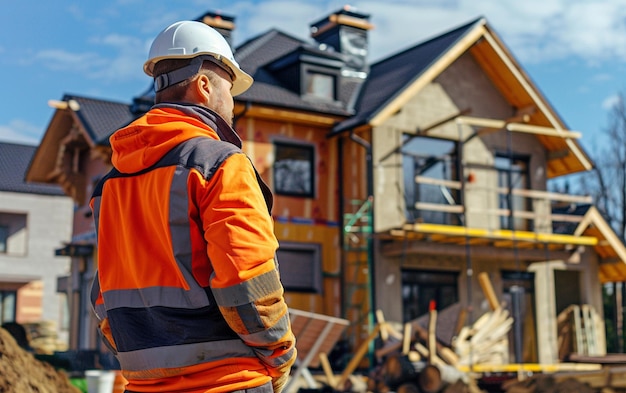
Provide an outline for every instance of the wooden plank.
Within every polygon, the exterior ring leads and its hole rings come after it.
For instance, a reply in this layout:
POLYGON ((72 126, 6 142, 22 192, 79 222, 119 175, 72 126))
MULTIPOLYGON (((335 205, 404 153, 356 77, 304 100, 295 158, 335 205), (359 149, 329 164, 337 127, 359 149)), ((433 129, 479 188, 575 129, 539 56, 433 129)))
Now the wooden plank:
POLYGON ((434 363, 433 362, 433 356, 435 356, 437 351, 436 342, 436 330, 437 312, 435 309, 431 309, 429 312, 428 336, 428 348, 430 355, 428 359, 430 364, 434 363))
POLYGON ((585 348, 582 331, 582 324, 580 314, 580 307, 577 305, 572 305, 573 328, 573 332, 575 340, 575 347, 574 349, 576 353, 582 354, 586 354, 585 348))
POLYGON ((402 351, 401 353, 404 355, 408 355, 408 354, 410 350, 410 346, 412 337, 412 332, 411 323, 405 323, 404 328, 404 334, 403 338, 402 351))
POLYGON ((346 368, 342 373, 335 387, 337 389, 342 390, 345 383, 351 374, 355 370, 365 354, 366 354, 369 348, 370 343, 378 336, 380 329, 380 325, 376 324, 373 330, 365 341, 362 342, 357 351, 353 357, 348 364, 346 368))
POLYGON ((348 320, 304 311, 295 309, 289 309, 293 333, 296 337, 296 347, 298 351, 298 357, 303 362, 305 367, 315 367, 319 366, 319 352, 330 353, 343 332, 349 324, 348 320))
POLYGON ((326 353, 322 352, 319 355, 319 359, 321 364, 329 386, 336 386, 336 379, 327 356, 326 353))
POLYGON ((484 294, 490 306, 491 310, 495 310, 500 307, 500 304, 494 290, 490 279, 488 273, 484 272, 480 272, 478 276, 479 283, 484 294))
POLYGON ((601 364, 587 363, 566 363, 548 364, 526 363, 512 363, 510 364, 484 364, 462 365, 456 366, 462 371, 470 371, 482 373, 513 372, 521 373, 542 372, 546 373, 567 372, 597 371, 602 369, 601 364))
POLYGON ((597 353, 596 339, 597 333, 595 329, 595 325, 593 321, 592 311, 589 305, 583 304, 581 307, 581 311, 583 320, 585 340, 587 344, 587 355, 596 355, 597 353))

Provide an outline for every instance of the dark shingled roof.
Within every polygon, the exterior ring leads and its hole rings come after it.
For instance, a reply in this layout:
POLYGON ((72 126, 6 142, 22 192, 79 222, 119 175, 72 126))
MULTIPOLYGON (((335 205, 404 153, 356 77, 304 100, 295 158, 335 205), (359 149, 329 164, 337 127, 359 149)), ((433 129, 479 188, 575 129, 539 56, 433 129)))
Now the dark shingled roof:
MULTIPOLYGON (((272 29, 248 40, 235 49, 235 57, 243 70, 252 75, 255 81, 252 87, 235 100, 346 117, 334 128, 333 134, 367 123, 383 108, 451 48, 469 31, 478 23, 483 23, 483 17, 478 19, 415 46, 372 65, 367 80, 363 82, 354 78, 345 78, 340 85, 339 97, 341 102, 328 102, 324 100, 303 99, 300 94, 287 88, 271 71, 271 65, 278 60, 298 51, 318 52, 329 59, 341 55, 330 51, 322 51, 317 44, 311 44, 276 29, 272 29)), ((98 144, 107 145, 109 136, 117 129, 127 124, 150 107, 155 93, 151 89, 133 98, 133 104, 128 104, 89 98, 66 94, 63 101, 73 99, 81 105, 77 113, 92 139, 98 144)))
MULTIPOLYGON (((305 48, 311 51, 319 50, 316 45, 307 44, 307 42, 275 29, 271 29, 267 32, 250 39, 235 49, 235 56, 242 69, 254 77, 254 82, 251 88, 236 98, 237 100, 259 103, 334 115, 347 116, 351 115, 344 104, 303 99, 299 94, 284 87, 272 74, 268 68, 273 62, 301 48, 305 48)), ((353 89, 352 85, 345 85, 339 88, 353 89)), ((345 97, 345 92, 339 92, 340 97, 345 97)))
POLYGON ((368 123, 376 114, 379 110, 383 108, 408 86, 416 80, 443 55, 447 52, 467 33, 477 24, 482 22, 484 18, 479 18, 471 22, 380 61, 371 66, 370 72, 356 107, 356 115, 337 125, 332 132, 336 133, 368 123))
MULTIPOLYGON (((344 104, 303 99, 299 94, 285 87, 272 73, 268 68, 275 61, 302 48, 313 51, 319 50, 317 46, 309 44, 305 41, 285 33, 277 29, 271 29, 266 32, 249 39, 234 49, 234 55, 241 68, 254 78, 254 83, 247 91, 235 98, 234 100, 316 112, 342 116, 347 116, 351 114, 345 107, 355 88, 349 81, 340 87, 339 95, 344 104)), ((134 98, 135 106, 139 109, 148 110, 154 99, 154 92, 151 88, 134 98)), ((326 55, 340 55, 327 52, 326 55)))
POLYGON ((136 116, 131 112, 129 104, 98 99, 94 99, 75 95, 67 94, 63 97, 63 101, 75 100, 80 105, 80 109, 76 113, 92 140, 98 144, 105 145, 109 144, 108 137, 116 130, 134 120, 136 116))
POLYGON ((27 183, 25 180, 25 174, 28 167, 37 147, 35 146, 0 142, 0 191, 9 192, 25 193, 46 195, 65 196, 60 186, 35 183, 27 183))

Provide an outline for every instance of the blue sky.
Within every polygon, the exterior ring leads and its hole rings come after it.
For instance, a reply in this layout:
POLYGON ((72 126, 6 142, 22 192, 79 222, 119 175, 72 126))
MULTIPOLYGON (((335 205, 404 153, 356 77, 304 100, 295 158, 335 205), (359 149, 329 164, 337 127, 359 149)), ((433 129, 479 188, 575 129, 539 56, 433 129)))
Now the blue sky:
POLYGON ((48 105, 48 100, 58 100, 66 93, 129 103, 132 98, 148 89, 152 81, 141 71, 151 41, 162 28, 177 20, 196 18, 208 11, 219 11, 236 17, 235 45, 274 27, 303 39, 309 39, 308 25, 348 4, 369 15, 375 27, 370 33, 370 62, 375 61, 479 17, 484 16, 571 130, 583 132, 581 143, 587 151, 593 150, 596 138, 608 125, 608 110, 618 93, 626 91, 626 0, 471 0, 301 1, 286 0, 170 1, 117 0, 101 1, 61 1, 22 0, 10 3, 0 14, 0 72, 2 76, 3 105, 0 111, 0 141, 38 145, 54 112, 48 105))

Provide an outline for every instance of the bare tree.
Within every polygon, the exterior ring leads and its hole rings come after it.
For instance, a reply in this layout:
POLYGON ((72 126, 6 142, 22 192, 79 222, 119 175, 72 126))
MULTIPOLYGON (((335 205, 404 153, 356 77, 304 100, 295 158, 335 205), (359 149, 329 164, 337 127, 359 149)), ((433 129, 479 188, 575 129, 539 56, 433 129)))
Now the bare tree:
MULTIPOLYGON (((592 139, 594 150, 590 155, 595 165, 593 170, 580 176, 580 191, 593 197, 595 205, 613 229, 622 240, 626 239, 626 104, 624 93, 620 93, 617 100, 609 112, 609 126, 592 139)), ((626 285, 622 283, 614 283, 604 288, 605 317, 607 317, 607 340, 610 347, 618 352, 624 352, 623 302, 626 292, 626 285)))
POLYGON ((593 139, 594 150, 590 155, 595 164, 594 169, 590 172, 580 177, 580 187, 582 192, 592 196, 596 206, 611 226, 621 238, 625 240, 626 230, 626 103, 624 94, 620 93, 616 102, 609 112, 609 126, 593 139))

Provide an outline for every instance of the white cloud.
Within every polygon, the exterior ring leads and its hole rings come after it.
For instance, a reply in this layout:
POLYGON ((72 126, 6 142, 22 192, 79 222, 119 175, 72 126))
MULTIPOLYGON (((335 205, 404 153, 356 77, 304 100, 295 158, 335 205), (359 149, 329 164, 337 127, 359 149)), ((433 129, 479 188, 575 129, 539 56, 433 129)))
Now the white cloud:
MULTIPOLYGON (((522 2, 483 0, 420 1, 394 0, 381 1, 365 0, 354 3, 358 10, 370 15, 375 28, 370 35, 371 59, 376 59, 402 49, 483 15, 517 57, 524 63, 535 63, 559 60, 572 55, 582 59, 591 64, 612 59, 626 60, 626 0, 599 0, 591 2, 584 0, 527 0, 522 2)), ((341 1, 297 2, 282 0, 270 0, 261 2, 240 1, 236 2, 217 2, 218 6, 228 4, 224 10, 237 18, 236 36, 242 41, 270 28, 275 27, 301 38, 308 38, 308 24, 342 7, 345 3, 341 1)))
MULTIPOLYGON (((615 59, 626 60, 626 0, 599 0, 592 2, 584 0, 528 0, 524 1, 462 0, 433 1, 423 0, 364 0, 353 3, 358 11, 369 14, 375 27, 370 33, 370 61, 374 61, 479 17, 484 16, 517 58, 524 64, 558 61, 572 55, 591 64, 615 59)), ((50 50, 39 53, 42 59, 50 60, 48 67, 56 70, 64 68, 73 72, 83 72, 91 78, 103 78, 107 80, 141 77, 141 68, 151 41, 158 32, 180 16, 193 18, 207 11, 220 11, 236 17, 235 45, 272 28, 277 28, 300 38, 309 39, 309 24, 344 6, 346 0, 331 0, 311 2, 280 0, 254 1, 214 1, 208 9, 205 2, 200 0, 187 6, 170 8, 168 13, 161 7, 147 10, 134 31, 136 35, 114 33, 90 40, 95 46, 85 53, 73 53, 62 50, 50 50)), ((123 12, 125 6, 141 6, 133 0, 118 0, 119 12, 123 12)), ((74 6, 71 10, 75 18, 87 19, 80 9, 74 6)))
POLYGON ((615 105, 619 103, 620 99, 621 99, 619 94, 614 94, 604 99, 602 103, 602 108, 606 110, 611 110, 615 105))
POLYGON ((141 68, 146 56, 145 42, 138 38, 119 34, 110 34, 105 36, 91 39, 90 42, 96 45, 107 47, 112 51, 112 55, 108 58, 104 59, 92 69, 89 75, 90 78, 96 78, 111 81, 118 81, 122 80, 135 79, 141 75, 141 68))
POLYGON ((92 68, 94 64, 102 63, 102 60, 98 54, 86 52, 80 53, 74 53, 61 49, 47 49, 39 52, 35 55, 35 60, 46 68, 57 71, 80 72, 85 72, 92 68))
POLYGON ((28 123, 22 120, 13 120, 7 125, 0 125, 0 141, 32 145, 36 145, 39 143, 43 130, 39 127, 28 123))

